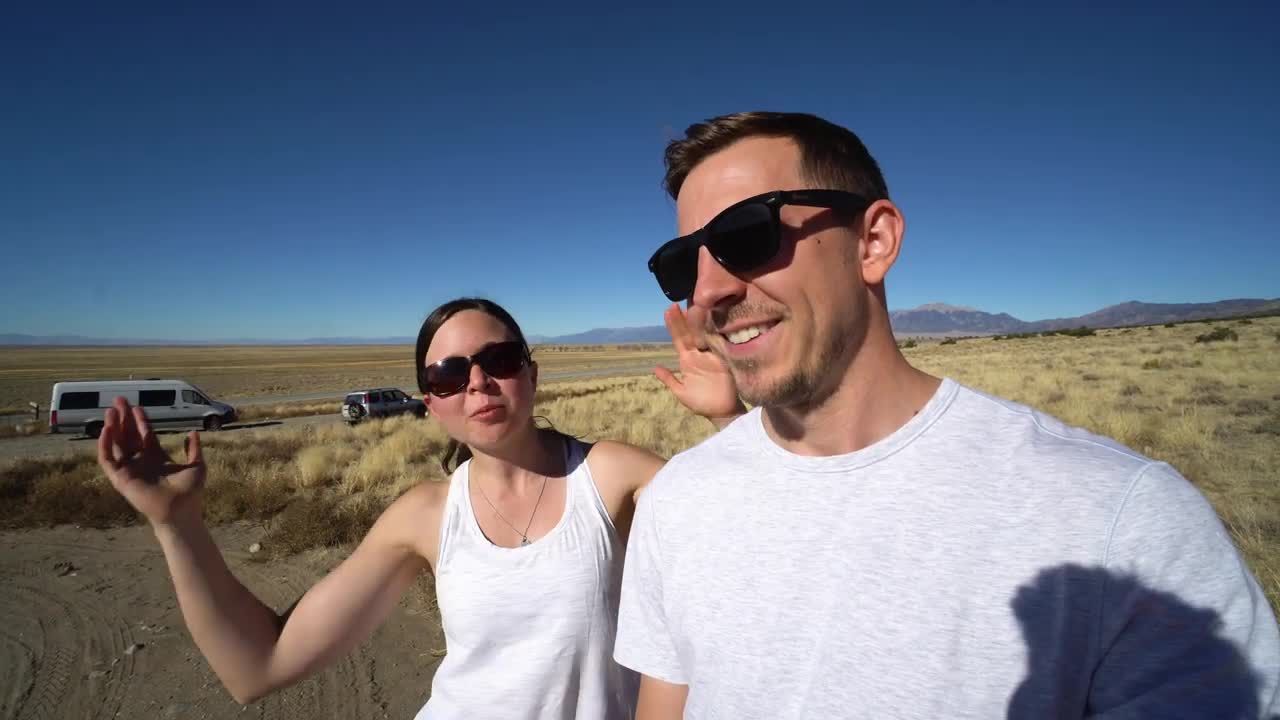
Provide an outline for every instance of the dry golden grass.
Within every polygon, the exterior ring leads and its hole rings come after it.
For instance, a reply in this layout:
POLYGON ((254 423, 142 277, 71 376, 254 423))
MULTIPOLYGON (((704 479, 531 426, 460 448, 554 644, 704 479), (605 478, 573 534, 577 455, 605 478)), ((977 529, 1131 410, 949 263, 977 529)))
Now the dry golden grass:
MULTIPOLYGON (((202 439, 209 468, 205 515, 212 524, 248 519, 269 521, 274 551, 291 552, 318 545, 336 545, 358 539, 385 505, 418 481, 443 478, 435 457, 444 448, 444 438, 436 425, 409 416, 350 427, 340 424, 283 429, 246 430, 235 434, 205 434, 202 439)), ((73 456, 51 460, 22 460, 0 471, 0 528, 69 523, 101 528, 139 520, 110 486, 97 467, 93 454, 88 449, 73 456)), ((183 435, 161 435, 161 445, 177 456, 181 450, 183 435)))
POLYGON ((269 404, 244 405, 236 408, 238 417, 237 422, 246 423, 274 419, 311 416, 329 414, 337 414, 341 411, 342 396, 335 395, 332 399, 321 401, 306 401, 269 404))
MULTIPOLYGON (((332 391, 335 396, 365 386, 415 388, 412 346, 226 346, 214 347, 0 347, 0 414, 26 412, 29 400, 47 407, 54 381, 159 377, 184 379, 196 384, 216 398, 233 398, 296 395, 332 391)), ((534 346, 533 353, 544 376, 583 371, 595 372, 615 368, 632 371, 638 366, 672 360, 673 352, 669 345, 647 344, 618 346, 534 346)))
POLYGON ((47 420, 29 420, 13 424, 0 424, 0 438, 29 436, 49 431, 47 420))
MULTIPOLYGON (((1273 482, 1280 465, 1280 318, 1217 323, 1236 332, 1239 340, 1197 344, 1196 337, 1213 329, 1202 324, 1100 331, 1089 338, 1060 336, 1002 340, 921 341, 904 352, 917 367, 1047 411, 1070 423, 1110 436, 1151 457, 1170 462, 1205 492, 1229 528, 1275 607, 1280 607, 1280 487, 1273 482)), ((268 553, 289 553, 315 546, 340 546, 358 539, 384 506, 416 483, 443 481, 438 459, 446 440, 434 421, 405 417, 348 427, 342 424, 205 435, 210 472, 206 514, 213 523, 257 518, 269 522, 268 553)), ((685 411, 654 377, 644 376, 543 384, 536 410, 559 430, 590 440, 609 438, 630 442, 669 456, 711 435, 711 424, 685 411)), ((109 525, 136 520, 101 477, 91 457, 87 457, 21 462, 0 471, 0 526, 27 526, 51 523, 109 525)), ((165 436, 165 445, 177 449, 181 436, 165 436)))

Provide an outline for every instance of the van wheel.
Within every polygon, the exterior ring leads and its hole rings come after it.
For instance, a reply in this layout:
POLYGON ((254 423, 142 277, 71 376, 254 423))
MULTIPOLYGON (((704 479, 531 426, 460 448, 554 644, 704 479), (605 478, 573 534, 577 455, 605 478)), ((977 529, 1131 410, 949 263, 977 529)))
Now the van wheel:
POLYGON ((84 429, 85 435, 91 438, 98 438, 100 435, 103 428, 103 423, 98 422, 86 424, 84 429))
POLYGON ((222 417, 214 415, 212 416, 207 416, 204 421, 204 429, 207 431, 219 431, 222 427, 222 417))

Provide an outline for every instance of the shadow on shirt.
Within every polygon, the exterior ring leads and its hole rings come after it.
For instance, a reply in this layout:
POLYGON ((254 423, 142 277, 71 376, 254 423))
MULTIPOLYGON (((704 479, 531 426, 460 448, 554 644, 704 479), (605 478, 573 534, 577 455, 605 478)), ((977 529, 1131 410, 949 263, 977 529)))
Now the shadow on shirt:
POLYGON ((1021 587, 1011 604, 1028 646, 1028 675, 1009 700, 1008 719, 1053 718, 1145 719, 1212 718, 1216 720, 1259 719, 1260 680, 1236 646, 1218 634, 1222 621, 1217 611, 1193 607, 1176 596, 1146 587, 1133 579, 1098 568, 1066 565, 1043 570, 1030 585, 1021 587))

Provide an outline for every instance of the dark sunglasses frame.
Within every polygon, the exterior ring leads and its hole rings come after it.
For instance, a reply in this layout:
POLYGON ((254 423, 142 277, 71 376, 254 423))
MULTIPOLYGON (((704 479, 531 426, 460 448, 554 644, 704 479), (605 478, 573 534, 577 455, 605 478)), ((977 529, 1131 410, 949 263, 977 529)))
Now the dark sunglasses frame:
POLYGON ((478 365, 490 377, 502 379, 513 377, 530 364, 532 360, 531 355, 526 345, 518 340, 493 343, 482 348, 471 356, 449 356, 426 366, 423 372, 423 386, 429 394, 442 398, 461 392, 470 382, 472 366, 478 365), (458 365, 464 362, 465 368, 448 375, 446 380, 432 379, 432 372, 444 373, 446 364, 458 365), (505 353, 515 353, 520 358, 512 370, 495 364, 510 358, 498 358, 505 353))
POLYGON ((782 248, 780 208, 785 205, 825 208, 864 213, 873 201, 848 191, 814 189, 805 190, 775 191, 747 198, 724 209, 699 230, 664 243, 649 259, 648 266, 666 296, 674 302, 681 302, 692 296, 697 280, 697 248, 706 246, 712 257, 729 272, 737 274, 751 271, 765 265, 776 257, 782 248), (763 248, 756 247, 741 260, 742 255, 733 254, 732 242, 723 244, 728 233, 717 233, 717 227, 750 206, 762 206, 767 210, 768 232, 762 235, 763 248), (669 261, 663 264, 662 258, 673 254, 677 249, 686 261, 681 268, 669 261))

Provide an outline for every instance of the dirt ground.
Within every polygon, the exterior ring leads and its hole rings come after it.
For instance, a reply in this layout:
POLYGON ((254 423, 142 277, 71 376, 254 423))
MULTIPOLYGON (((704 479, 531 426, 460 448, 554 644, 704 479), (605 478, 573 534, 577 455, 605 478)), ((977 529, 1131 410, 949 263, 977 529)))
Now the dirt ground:
MULTIPOLYGON (((216 678, 186 632, 162 555, 148 528, 138 526, 104 531, 67 527, 0 533, 0 712, 0 718, 18 720, 136 718, 168 719, 294 718, 411 719, 428 697, 432 677, 443 654, 444 643, 437 616, 406 600, 364 645, 319 675, 244 708, 236 703, 216 678)), ((237 577, 277 611, 288 606, 342 556, 330 551, 259 562, 247 549, 265 534, 260 526, 242 523, 215 529, 215 537, 237 577)))

